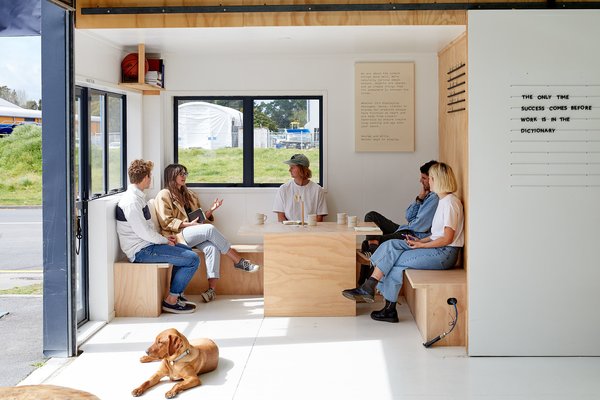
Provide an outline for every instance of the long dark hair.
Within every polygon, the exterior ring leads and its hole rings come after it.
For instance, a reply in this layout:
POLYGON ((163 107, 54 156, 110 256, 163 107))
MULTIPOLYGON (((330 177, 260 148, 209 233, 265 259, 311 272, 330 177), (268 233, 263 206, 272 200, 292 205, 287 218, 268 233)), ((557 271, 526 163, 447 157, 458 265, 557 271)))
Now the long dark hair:
POLYGON ((164 171, 163 186, 168 189, 173 199, 177 201, 181 205, 185 208, 191 207, 193 197, 188 188, 184 184, 180 189, 177 187, 176 180, 177 176, 183 174, 187 174, 187 169, 184 165, 178 164, 171 164, 166 167, 164 171))

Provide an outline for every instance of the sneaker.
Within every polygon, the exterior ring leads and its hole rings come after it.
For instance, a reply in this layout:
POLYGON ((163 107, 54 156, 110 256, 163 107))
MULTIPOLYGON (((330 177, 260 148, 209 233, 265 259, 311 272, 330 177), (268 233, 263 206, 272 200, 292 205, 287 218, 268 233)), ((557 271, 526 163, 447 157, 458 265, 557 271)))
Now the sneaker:
POLYGON ((259 270, 260 266, 253 263, 243 258, 241 258, 239 262, 234 264, 234 268, 239 269, 246 272, 255 272, 259 270))
POLYGON ((194 302, 187 299, 183 293, 181 293, 178 298, 178 299, 180 302, 190 304, 195 306, 195 304, 194 302))
POLYGON ((162 305, 162 310, 166 312, 174 313, 179 314, 189 313, 193 313, 196 309, 195 305, 190 304, 188 303, 184 303, 178 300, 175 304, 172 305, 163 300, 162 305))
POLYGON ((370 252, 366 251, 367 252, 359 251, 358 250, 357 255, 358 261, 363 265, 370 265, 370 258, 372 254, 370 252))
POLYGON ((358 252, 358 255, 360 259, 360 262, 364 264, 370 264, 370 259, 373 254, 377 249, 380 245, 372 243, 370 245, 366 240, 362 242, 360 252, 358 252))
POLYGON ((214 289, 210 288, 206 291, 201 293, 202 298, 205 303, 215 300, 216 296, 214 289))

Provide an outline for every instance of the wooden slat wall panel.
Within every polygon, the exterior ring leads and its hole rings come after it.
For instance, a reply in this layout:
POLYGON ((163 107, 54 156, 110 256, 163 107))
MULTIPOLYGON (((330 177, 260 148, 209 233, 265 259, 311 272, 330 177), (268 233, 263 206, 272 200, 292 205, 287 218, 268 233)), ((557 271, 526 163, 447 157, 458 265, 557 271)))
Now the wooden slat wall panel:
POLYGON ((465 209, 465 217, 468 218, 468 99, 467 46, 467 38, 466 33, 450 44, 438 54, 439 62, 439 141, 440 161, 446 162, 453 168, 458 182, 459 190, 457 194, 463 202, 465 209), (465 101, 463 106, 466 110, 448 114, 448 77, 447 73, 452 67, 462 63, 466 66, 460 70, 466 73, 464 77, 466 92, 464 96, 465 101))
MULTIPOLYGON (((467 272, 467 284, 468 282, 468 245, 469 233, 467 227, 467 223, 469 216, 468 191, 468 70, 467 58, 468 54, 468 45, 467 34, 465 33, 450 44, 444 49, 438 53, 439 99, 439 147, 440 155, 439 159, 451 165, 456 175, 459 190, 458 195, 463 202, 465 215, 465 244, 462 263, 464 268, 467 272), (461 63, 466 64, 463 68, 465 73, 465 91, 464 97, 467 101, 464 104, 465 111, 447 113, 448 107, 448 91, 447 87, 448 71, 461 63)), ((468 284, 464 290, 465 301, 461 309, 462 321, 468 321, 468 311, 465 305, 468 301, 468 284)), ((461 328, 465 333, 459 336, 466 336, 464 345, 468 346, 468 326, 465 322, 461 328)))

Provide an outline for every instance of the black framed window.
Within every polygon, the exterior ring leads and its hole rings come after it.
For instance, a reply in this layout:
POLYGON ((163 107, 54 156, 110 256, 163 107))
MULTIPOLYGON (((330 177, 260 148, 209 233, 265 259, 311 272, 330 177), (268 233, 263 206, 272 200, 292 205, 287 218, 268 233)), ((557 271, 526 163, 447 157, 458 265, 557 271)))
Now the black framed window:
POLYGON ((84 134, 88 146, 82 147, 89 153, 82 158, 88 167, 81 171, 86 173, 88 190, 86 197, 90 199, 125 190, 127 181, 126 176, 126 96, 101 90, 82 87, 77 87, 81 100, 86 103, 86 115, 78 116, 76 123, 81 124, 82 137, 84 134))
POLYGON ((278 186, 290 179, 288 167, 282 162, 297 153, 303 153, 309 158, 314 181, 323 182, 322 158, 323 128, 323 96, 230 96, 224 97, 182 96, 174 98, 174 159, 188 168, 189 175, 187 181, 187 186, 236 186, 245 187, 278 186))

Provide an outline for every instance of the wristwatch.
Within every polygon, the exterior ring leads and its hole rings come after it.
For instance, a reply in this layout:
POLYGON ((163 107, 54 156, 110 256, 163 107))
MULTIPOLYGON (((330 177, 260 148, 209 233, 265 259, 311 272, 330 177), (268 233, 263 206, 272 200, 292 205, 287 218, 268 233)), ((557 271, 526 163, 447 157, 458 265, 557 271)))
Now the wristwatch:
POLYGON ((419 203, 423 203, 423 199, 421 199, 418 195, 415 199, 415 202, 421 204, 419 203))

